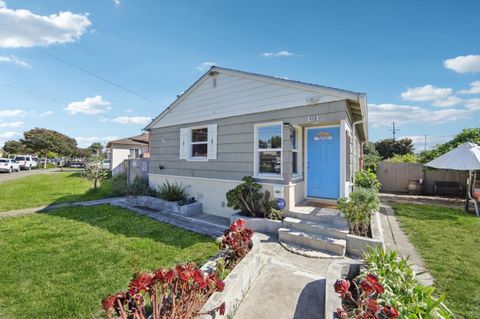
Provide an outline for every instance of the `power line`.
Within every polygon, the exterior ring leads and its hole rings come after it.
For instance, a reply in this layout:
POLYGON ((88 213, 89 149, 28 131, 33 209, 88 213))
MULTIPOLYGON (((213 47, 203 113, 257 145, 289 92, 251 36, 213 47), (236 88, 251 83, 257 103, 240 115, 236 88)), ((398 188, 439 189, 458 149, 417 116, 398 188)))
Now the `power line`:
POLYGON ((127 92, 143 99, 152 103, 160 106, 160 104, 156 101, 144 95, 123 86, 107 79, 92 72, 76 65, 72 63, 40 49, 36 47, 36 50, 49 57, 60 62, 91 76, 97 79, 107 83, 118 88, 127 92))

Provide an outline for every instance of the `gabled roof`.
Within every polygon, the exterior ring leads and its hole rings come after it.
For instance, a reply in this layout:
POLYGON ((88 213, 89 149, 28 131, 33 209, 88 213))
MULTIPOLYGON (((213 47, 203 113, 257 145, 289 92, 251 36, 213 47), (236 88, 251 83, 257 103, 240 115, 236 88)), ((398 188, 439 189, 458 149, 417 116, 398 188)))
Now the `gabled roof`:
POLYGON ((143 130, 149 130, 178 105, 183 100, 188 96, 207 79, 216 74, 235 75, 280 85, 286 87, 294 88, 306 91, 329 95, 338 97, 340 99, 350 100, 358 105, 358 115, 366 121, 367 117, 366 98, 366 94, 335 88, 304 82, 265 75, 215 66, 213 66, 195 82, 191 86, 163 111, 146 126, 143 130))
POLYGON ((149 133, 143 133, 143 134, 130 137, 111 141, 108 142, 107 147, 109 147, 113 144, 127 145, 144 146, 149 144, 149 133))

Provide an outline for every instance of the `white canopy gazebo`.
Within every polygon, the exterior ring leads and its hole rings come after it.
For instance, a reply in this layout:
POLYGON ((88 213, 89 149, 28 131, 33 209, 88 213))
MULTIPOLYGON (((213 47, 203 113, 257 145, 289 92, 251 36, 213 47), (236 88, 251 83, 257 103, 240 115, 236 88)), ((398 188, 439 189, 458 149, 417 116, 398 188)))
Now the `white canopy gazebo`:
POLYGON ((469 199, 473 201, 477 216, 480 216, 478 206, 476 201, 472 196, 472 179, 475 183, 475 171, 480 169, 480 146, 473 143, 467 142, 427 163, 425 165, 433 168, 442 169, 458 170, 469 171, 467 182, 467 189, 466 208, 468 211, 468 203, 469 199))

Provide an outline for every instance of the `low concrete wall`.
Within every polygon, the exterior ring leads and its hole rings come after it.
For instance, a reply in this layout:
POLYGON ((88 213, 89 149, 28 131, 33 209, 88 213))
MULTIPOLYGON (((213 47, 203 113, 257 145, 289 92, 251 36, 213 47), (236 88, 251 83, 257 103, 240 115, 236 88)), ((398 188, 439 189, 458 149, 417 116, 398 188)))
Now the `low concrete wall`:
POLYGON ((337 319, 336 310, 342 306, 341 298, 339 296, 335 291, 334 286, 335 282, 339 279, 352 279, 360 273, 360 267, 362 264, 358 262, 351 262, 340 261, 330 264, 328 269, 326 279, 325 294, 325 298, 324 319, 337 319))
POLYGON ((154 210, 164 211, 184 216, 193 216, 202 213, 202 203, 198 202, 186 205, 179 205, 175 202, 171 202, 167 201, 157 198, 149 196, 130 196, 127 200, 130 204, 134 206, 145 207, 154 210))
POLYGON ((273 234, 277 234, 279 228, 283 227, 283 221, 277 220, 273 220, 265 218, 260 218, 244 216, 239 213, 236 213, 230 216, 230 223, 232 223, 239 219, 245 219, 247 227, 251 229, 256 232, 268 233, 273 234))
POLYGON ((346 250, 346 254, 352 257, 357 258, 362 258, 364 253, 370 248, 374 248, 379 246, 383 248, 385 247, 380 215, 379 212, 375 212, 371 218, 371 228, 372 238, 371 238, 349 234, 346 235, 346 243, 347 245, 346 250))
MULTIPOLYGON (((206 313, 219 306, 225 301, 226 307, 226 312, 224 316, 217 313, 214 318, 231 318, 237 308, 259 274, 265 262, 264 256, 262 256, 260 240, 255 235, 252 237, 253 247, 249 252, 231 272, 224 281, 225 283, 225 291, 213 293, 207 301, 200 312, 202 313, 206 313)), ((200 319, 211 319, 212 315, 204 315, 196 317, 200 319)), ((207 263, 205 267, 212 269, 213 265, 207 263)))

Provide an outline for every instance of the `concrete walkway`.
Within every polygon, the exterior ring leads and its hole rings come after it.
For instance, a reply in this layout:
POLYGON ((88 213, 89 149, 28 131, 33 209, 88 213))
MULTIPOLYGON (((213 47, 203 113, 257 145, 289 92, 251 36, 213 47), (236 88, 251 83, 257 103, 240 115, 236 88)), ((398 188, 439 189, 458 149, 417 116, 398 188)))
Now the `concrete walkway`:
POLYGON ((395 215, 394 211, 388 204, 382 204, 380 209, 385 243, 387 249, 396 250, 403 259, 408 257, 412 264, 412 268, 416 274, 417 279, 424 285, 430 286, 433 285, 433 278, 427 271, 423 261, 420 255, 411 243, 409 239, 400 227, 395 215))
POLYGON ((325 288, 326 276, 329 265, 334 261, 330 259, 310 258, 294 254, 286 250, 279 244, 277 236, 255 233, 261 240, 262 252, 267 260, 258 277, 235 313, 234 319, 248 319, 252 318, 273 319, 298 319, 303 318, 320 319, 324 317, 325 288))

